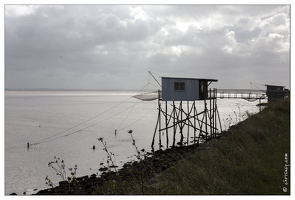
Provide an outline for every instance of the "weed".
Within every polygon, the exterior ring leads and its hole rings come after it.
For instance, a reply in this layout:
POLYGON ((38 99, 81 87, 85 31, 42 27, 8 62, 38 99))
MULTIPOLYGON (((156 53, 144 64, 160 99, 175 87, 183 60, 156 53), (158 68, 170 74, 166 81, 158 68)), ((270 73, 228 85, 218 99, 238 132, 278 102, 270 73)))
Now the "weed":
POLYGON ((106 167, 102 161, 100 164, 100 165, 104 167, 106 170, 111 171, 112 171, 113 168, 117 175, 118 173, 118 172, 116 168, 117 166, 115 164, 115 154, 111 152, 107 149, 107 145, 106 141, 104 141, 102 137, 97 139, 99 140, 97 141, 99 141, 103 144, 104 148, 103 149, 107 154, 107 163, 106 167))
MULTIPOLYGON (((68 168, 70 176, 67 176, 65 162, 59 158, 58 159, 55 155, 54 157, 54 161, 50 161, 48 164, 48 166, 52 168, 56 173, 56 175, 60 177, 63 180, 61 181, 66 181, 68 184, 69 189, 68 190, 68 194, 72 193, 71 192, 72 187, 76 185, 77 182, 76 177, 77 166, 76 164, 74 168, 68 168)), ((56 187, 56 186, 48 176, 45 177, 46 183, 47 185, 51 187, 56 187)))
POLYGON ((143 187, 144 189, 143 173, 143 169, 144 167, 141 161, 145 159, 145 155, 147 155, 143 152, 145 152, 143 148, 142 151, 139 151, 137 147, 134 139, 132 134, 133 132, 134 131, 130 130, 127 132, 130 134, 132 141, 132 145, 135 147, 137 155, 136 156, 137 160, 138 158, 139 168, 140 183, 141 189, 141 194, 144 194, 144 191, 143 187))

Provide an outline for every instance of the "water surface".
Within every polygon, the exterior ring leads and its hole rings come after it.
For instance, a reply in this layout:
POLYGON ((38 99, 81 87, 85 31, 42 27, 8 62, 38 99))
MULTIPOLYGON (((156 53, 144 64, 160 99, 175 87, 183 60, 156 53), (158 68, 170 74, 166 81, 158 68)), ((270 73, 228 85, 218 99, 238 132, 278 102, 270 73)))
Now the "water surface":
MULTIPOLYGON (((137 92, 115 91, 5 91, 5 194, 16 193, 21 194, 32 189, 41 189, 49 187, 45 184, 45 176, 48 175, 56 184, 61 180, 47 164, 56 156, 64 160, 67 168, 78 164, 77 176, 89 175, 97 172, 101 162, 106 163, 107 158, 102 145, 96 138, 103 137, 107 144, 108 150, 115 154, 116 165, 120 166, 134 158, 135 150, 130 137, 127 131, 132 129, 134 138, 139 149, 151 150, 151 143, 157 119, 157 101, 142 102, 131 97, 137 92), (28 150, 27 146, 28 141, 31 145, 28 150)), ((239 99, 221 99, 217 102, 223 129, 246 118, 245 110, 251 113, 258 112, 257 102, 250 102, 239 99)), ((197 102, 198 110, 202 110, 204 102, 197 102)))

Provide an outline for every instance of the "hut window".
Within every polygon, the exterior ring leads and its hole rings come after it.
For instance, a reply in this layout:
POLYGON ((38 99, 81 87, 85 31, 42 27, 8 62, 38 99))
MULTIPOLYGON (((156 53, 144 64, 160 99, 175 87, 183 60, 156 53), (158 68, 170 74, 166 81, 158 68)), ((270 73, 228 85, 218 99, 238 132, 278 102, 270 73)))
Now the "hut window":
POLYGON ((177 91, 184 91, 185 89, 185 82, 174 82, 174 90, 177 91))

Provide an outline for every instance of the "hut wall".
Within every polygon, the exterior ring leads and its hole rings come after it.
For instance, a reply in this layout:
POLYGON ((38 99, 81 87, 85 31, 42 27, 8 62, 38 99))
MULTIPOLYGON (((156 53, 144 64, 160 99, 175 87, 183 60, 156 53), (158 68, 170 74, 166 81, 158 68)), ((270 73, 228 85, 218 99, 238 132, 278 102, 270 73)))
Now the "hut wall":
POLYGON ((199 94, 199 80, 195 79, 175 78, 168 78, 162 77, 162 100, 165 101, 191 101, 198 100, 200 99, 199 94))

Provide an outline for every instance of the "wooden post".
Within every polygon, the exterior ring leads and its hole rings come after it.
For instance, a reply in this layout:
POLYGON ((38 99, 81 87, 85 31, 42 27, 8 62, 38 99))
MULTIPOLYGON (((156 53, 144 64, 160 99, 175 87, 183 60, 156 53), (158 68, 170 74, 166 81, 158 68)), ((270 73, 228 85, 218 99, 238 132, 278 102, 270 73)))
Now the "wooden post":
POLYGON ((180 108, 179 109, 181 113, 180 112, 181 118, 180 128, 181 140, 180 141, 182 147, 183 141, 183 131, 182 133, 183 129, 183 124, 182 126, 183 120, 183 113, 182 104, 182 100, 180 103, 180 108))
MULTIPOLYGON (((158 117, 156 125, 154 132, 154 133, 151 146, 152 150, 152 153, 154 151, 154 147, 155 137, 159 123, 160 117, 160 111, 161 113, 160 108, 160 90, 158 90, 158 117)), ((160 126, 159 129, 160 131, 160 126)))
POLYGON ((207 143, 207 136, 208 132, 207 123, 207 106, 206 99, 204 100, 205 104, 204 107, 205 111, 204 109, 205 113, 204 112, 205 117, 205 124, 206 122, 205 127, 205 132, 206 136, 205 139, 207 143))
POLYGON ((187 116, 187 121, 188 119, 187 126, 187 130, 188 128, 187 135, 187 145, 189 145, 189 119, 190 121, 189 117, 190 113, 189 106, 189 101, 187 101, 187 113, 188 111, 187 116))
MULTIPOLYGON (((204 123, 204 118, 205 118, 207 114, 206 113, 205 109, 204 107, 204 111, 201 123, 200 121, 198 121, 200 124, 200 128, 201 132, 199 134, 198 141, 198 145, 199 143, 200 135, 204 136, 203 132, 204 133, 206 132, 202 129, 204 129, 203 127, 204 123)), ((204 125, 206 126, 206 124, 204 125)), ((205 128, 206 131, 206 127, 205 128)))
POLYGON ((215 96, 215 89, 213 89, 213 96, 212 107, 213 105, 212 112, 212 121, 213 125, 212 123, 213 129, 213 138, 215 138, 215 131, 216 133, 215 127, 216 129, 215 124, 215 99, 216 101, 215 96))
POLYGON ((151 147, 152 147, 152 151, 153 153, 154 146, 155 136, 156 134, 159 121, 159 117, 157 120, 156 127, 155 128, 153 137, 151 147))
POLYGON ((215 123, 215 136, 216 138, 217 130, 217 90, 215 87, 215 110, 214 111, 215 121, 214 125, 215 123))
MULTIPOLYGON (((212 115, 213 119, 213 128, 214 126, 213 131, 213 135, 215 139, 216 129, 216 124, 215 120, 216 112, 215 113, 216 109, 216 99, 217 98, 213 97, 213 112, 212 110, 213 114, 213 117, 212 115)), ((213 88, 213 92, 215 96, 215 91, 213 88)))
POLYGON ((194 136, 193 141, 194 139, 194 143, 195 145, 196 133, 196 111, 195 100, 193 104, 194 110, 194 136))
POLYGON ((176 137, 176 133, 177 125, 175 123, 175 118, 176 110, 175 103, 173 100, 173 146, 172 144, 173 148, 175 146, 175 142, 176 138, 174 137, 176 137))
MULTIPOLYGON (((214 137, 215 131, 215 126, 214 119, 215 105, 215 99, 213 96, 212 103, 212 136, 214 139, 215 135, 214 137)), ((212 92, 214 93, 214 88, 212 92)))
POLYGON ((212 102, 212 97, 211 93, 212 95, 211 91, 212 92, 210 87, 209 93, 210 92, 209 107, 209 113, 210 127, 210 137, 212 137, 212 130, 213 132, 212 125, 212 104, 211 106, 212 102))
POLYGON ((165 118, 166 124, 165 122, 166 128, 166 148, 168 148, 169 139, 168 138, 168 127, 167 129, 168 125, 167 112, 167 101, 165 101, 166 105, 165 103, 165 118))
MULTIPOLYGON (((161 107, 160 98, 158 102, 159 111, 158 115, 159 125, 159 146, 161 150, 161 145, 162 147, 161 142, 161 131, 160 133, 161 127, 161 107)), ((160 95, 160 91, 158 91, 159 93, 159 97, 160 95)))

